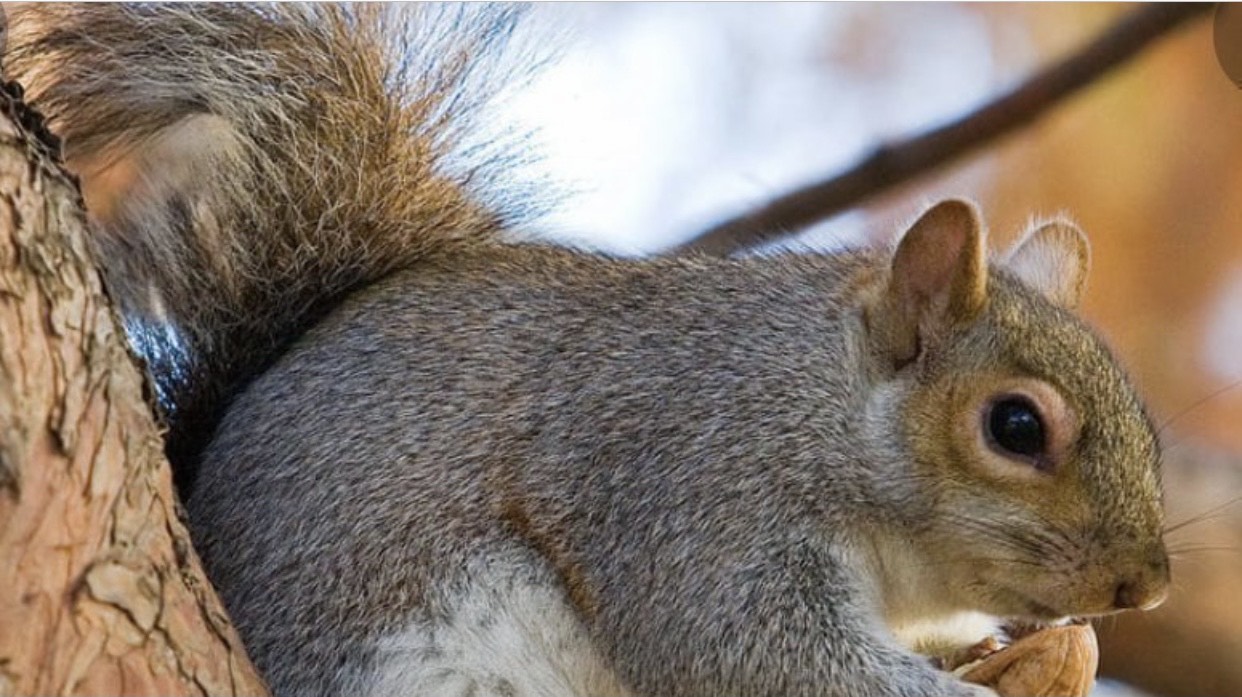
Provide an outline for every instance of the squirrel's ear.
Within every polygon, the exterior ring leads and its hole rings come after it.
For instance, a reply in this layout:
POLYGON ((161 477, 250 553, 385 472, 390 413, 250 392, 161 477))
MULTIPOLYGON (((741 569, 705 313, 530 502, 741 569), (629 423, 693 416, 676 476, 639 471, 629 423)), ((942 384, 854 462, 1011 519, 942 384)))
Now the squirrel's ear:
POLYGON ((892 258, 889 280, 875 318, 888 350, 898 364, 915 359, 926 333, 936 333, 939 329, 968 322, 976 317, 986 303, 987 272, 984 234, 976 208, 964 200, 950 199, 936 204, 922 215, 903 236, 892 258))
POLYGON ((1040 292, 1053 302, 1071 309, 1077 305, 1081 296, 1090 264, 1090 250, 1086 236, 1073 223, 1057 221, 1044 224, 1028 232, 1007 254, 1002 262, 1003 266, 1028 286, 1040 292))

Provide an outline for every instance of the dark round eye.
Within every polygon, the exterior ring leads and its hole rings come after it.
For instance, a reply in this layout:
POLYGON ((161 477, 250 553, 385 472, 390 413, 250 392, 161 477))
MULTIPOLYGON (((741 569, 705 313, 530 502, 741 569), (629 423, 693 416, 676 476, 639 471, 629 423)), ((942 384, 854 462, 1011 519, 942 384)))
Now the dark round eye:
POLYGON ((1026 457, 1037 457, 1044 453, 1046 445, 1045 430, 1037 409, 1028 399, 1016 396, 1009 396, 996 401, 991 407, 986 417, 986 427, 989 440, 1002 454, 1026 457))

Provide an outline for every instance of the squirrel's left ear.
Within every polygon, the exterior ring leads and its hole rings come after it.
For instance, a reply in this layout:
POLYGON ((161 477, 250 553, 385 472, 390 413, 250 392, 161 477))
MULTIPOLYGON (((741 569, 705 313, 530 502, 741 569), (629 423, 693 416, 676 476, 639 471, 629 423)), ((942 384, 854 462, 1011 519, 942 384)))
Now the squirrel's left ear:
POLYGON ((1041 293, 1053 302, 1068 308, 1076 307, 1083 291, 1090 264, 1090 250, 1086 236, 1074 224, 1064 221, 1057 221, 1044 224, 1028 232, 1004 257, 1000 264, 1028 286, 1041 293))
POLYGON ((869 322, 880 344, 897 365, 912 361, 926 344, 950 327, 965 324, 976 318, 986 303, 987 267, 983 228, 975 207, 966 201, 951 199, 936 204, 924 213, 903 236, 892 257, 887 286, 869 316, 869 322))

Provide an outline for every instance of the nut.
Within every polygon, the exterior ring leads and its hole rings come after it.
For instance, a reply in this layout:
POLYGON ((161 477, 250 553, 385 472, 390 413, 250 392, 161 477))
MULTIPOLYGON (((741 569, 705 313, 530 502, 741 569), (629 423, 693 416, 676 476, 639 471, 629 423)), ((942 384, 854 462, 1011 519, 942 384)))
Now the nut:
POLYGON ((1008 647, 988 654, 985 658, 967 667, 962 675, 963 680, 993 688, 1003 697, 1087 697, 1093 685, 1098 666, 1099 652, 1095 634, 1090 625, 1081 624, 1046 628, 1024 636, 1008 647))

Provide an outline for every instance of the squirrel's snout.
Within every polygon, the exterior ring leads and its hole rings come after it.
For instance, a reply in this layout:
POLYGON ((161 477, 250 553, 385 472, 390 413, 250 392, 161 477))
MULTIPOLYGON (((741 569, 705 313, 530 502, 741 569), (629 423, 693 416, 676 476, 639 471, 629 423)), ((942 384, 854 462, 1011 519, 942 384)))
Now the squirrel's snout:
POLYGON ((1168 556, 1161 549, 1154 557, 1137 570, 1120 577, 1114 591, 1113 607, 1118 610, 1134 609, 1151 610, 1163 603, 1167 596, 1170 579, 1168 556))

